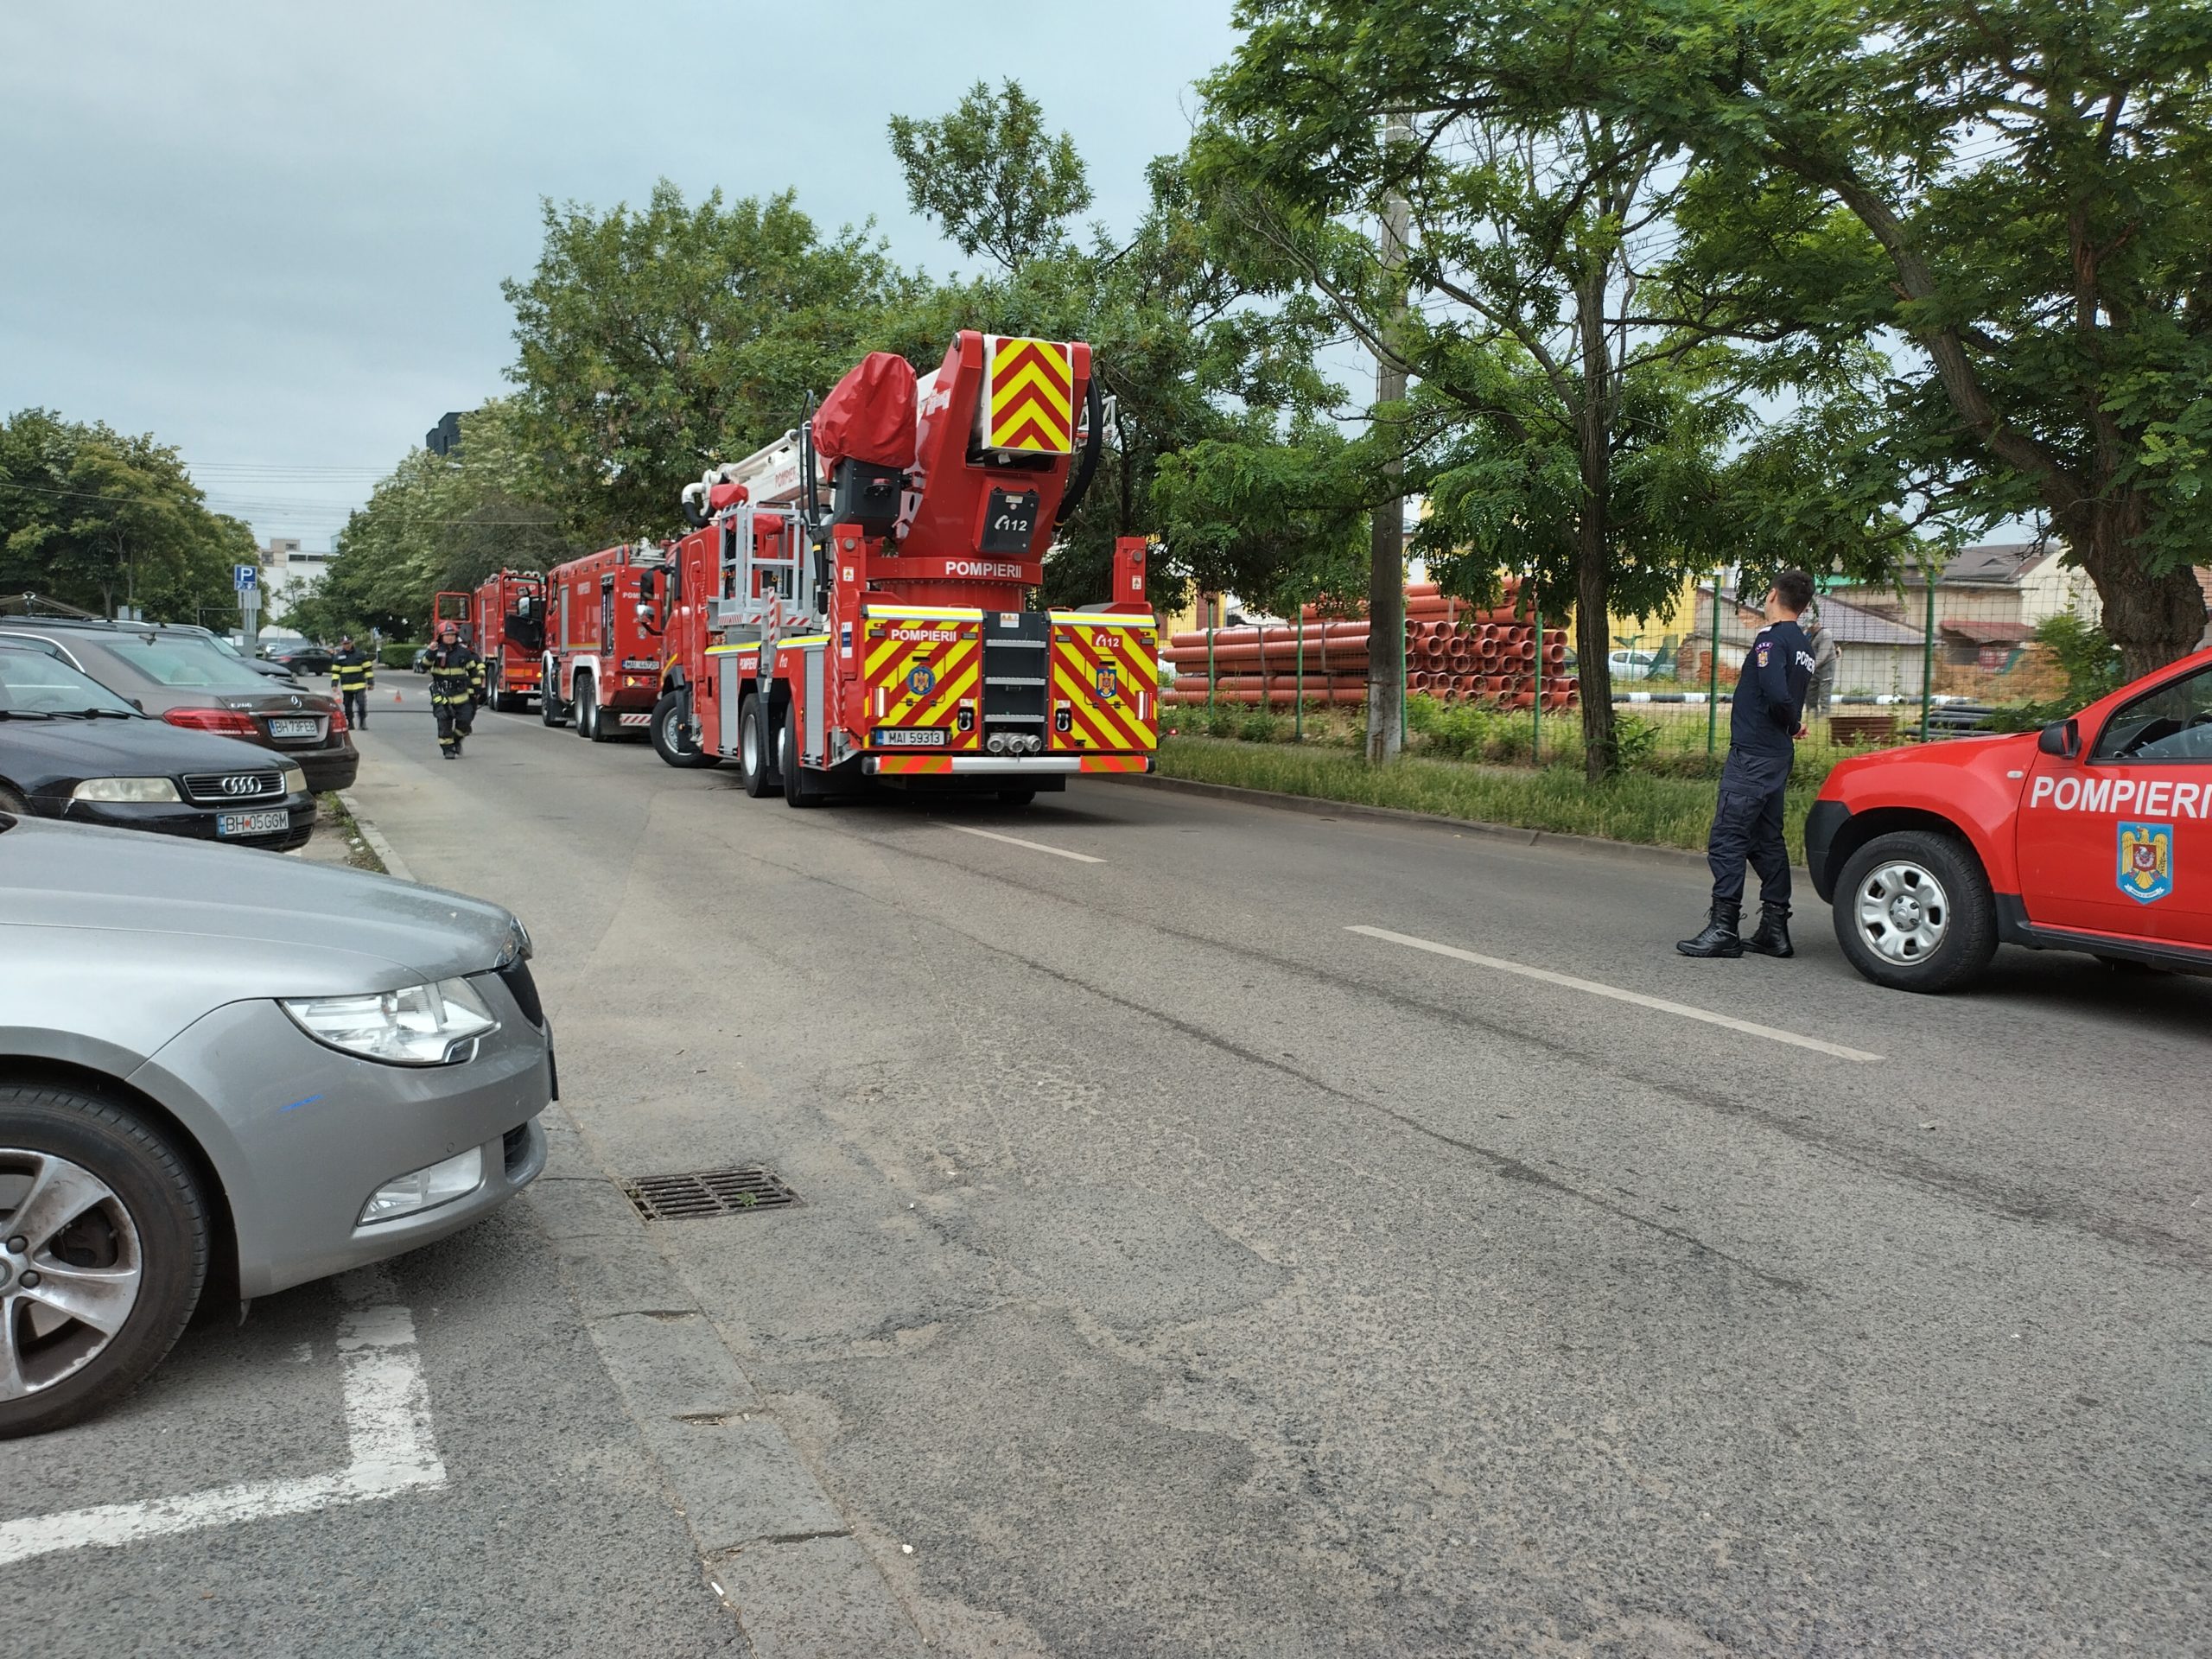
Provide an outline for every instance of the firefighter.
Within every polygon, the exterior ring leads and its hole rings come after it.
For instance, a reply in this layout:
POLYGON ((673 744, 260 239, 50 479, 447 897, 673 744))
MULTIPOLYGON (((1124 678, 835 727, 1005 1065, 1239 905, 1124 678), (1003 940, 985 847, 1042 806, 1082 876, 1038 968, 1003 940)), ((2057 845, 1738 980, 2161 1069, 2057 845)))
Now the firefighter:
POLYGON ((1812 578, 1802 570, 1787 570, 1777 578, 1764 601, 1766 625, 1755 638, 1739 673, 1732 712, 1730 745, 1708 842, 1708 863, 1713 876, 1709 919, 1702 932, 1676 945, 1684 956, 1701 958, 1740 957, 1745 950, 1783 958, 1795 954, 1789 936, 1790 864, 1783 834, 1784 794, 1792 770, 1795 739, 1803 734, 1803 705, 1815 665, 1812 645, 1797 620, 1811 601, 1812 578), (1761 879, 1761 918, 1749 940, 1738 935, 1747 861, 1761 879))
POLYGON ((448 620, 438 624, 436 645, 425 659, 442 755, 448 760, 460 756, 463 740, 471 734, 477 692, 482 684, 483 661, 460 639, 457 623, 448 620))
POLYGON ((365 728, 368 693, 374 688, 374 658, 357 648, 350 634, 341 639, 340 648, 333 660, 331 671, 334 691, 340 696, 347 721, 357 728, 365 728))

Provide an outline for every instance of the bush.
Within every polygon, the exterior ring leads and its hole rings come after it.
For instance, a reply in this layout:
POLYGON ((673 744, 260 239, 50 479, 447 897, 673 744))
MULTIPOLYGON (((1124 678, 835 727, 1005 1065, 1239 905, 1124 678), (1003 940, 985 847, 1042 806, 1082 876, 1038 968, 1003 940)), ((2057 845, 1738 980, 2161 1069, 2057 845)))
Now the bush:
POLYGON ((1497 734, 1497 717, 1490 711, 1470 703, 1446 704, 1424 694, 1412 694, 1407 700, 1407 723, 1409 733, 1421 740, 1418 747, 1423 753, 1457 759, 1482 758, 1487 753, 1497 734))
POLYGON ((378 665, 389 669, 407 669, 411 667, 414 655, 420 647, 410 643, 386 643, 380 647, 378 656, 378 665))

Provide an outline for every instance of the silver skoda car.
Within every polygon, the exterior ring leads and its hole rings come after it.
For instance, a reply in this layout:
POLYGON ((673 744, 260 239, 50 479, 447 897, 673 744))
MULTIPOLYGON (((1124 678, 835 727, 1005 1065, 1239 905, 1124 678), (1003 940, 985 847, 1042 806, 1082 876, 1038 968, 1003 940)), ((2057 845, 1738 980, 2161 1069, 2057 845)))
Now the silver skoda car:
POLYGON ((0 1436, 50 1429, 103 1407, 151 1371, 180 1335, 205 1291, 252 1298, 411 1249, 467 1226, 537 1177, 545 1159, 539 1115, 556 1091, 551 1039, 530 973, 530 939, 518 919, 499 906, 387 878, 258 852, 0 814, 0 1436))

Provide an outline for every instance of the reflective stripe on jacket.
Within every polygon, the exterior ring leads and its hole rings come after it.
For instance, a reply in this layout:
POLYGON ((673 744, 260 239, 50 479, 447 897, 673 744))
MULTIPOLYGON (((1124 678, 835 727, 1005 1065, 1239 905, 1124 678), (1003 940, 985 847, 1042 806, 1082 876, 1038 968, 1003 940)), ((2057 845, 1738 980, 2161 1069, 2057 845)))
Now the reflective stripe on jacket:
POLYGON ((373 659, 358 648, 351 652, 341 652, 334 658, 331 671, 334 687, 341 693, 365 691, 373 688, 375 664, 373 659))
POLYGON ((430 679, 430 693, 432 702, 460 702, 471 701, 482 683, 482 662, 468 645, 459 644, 433 648, 425 663, 430 679))

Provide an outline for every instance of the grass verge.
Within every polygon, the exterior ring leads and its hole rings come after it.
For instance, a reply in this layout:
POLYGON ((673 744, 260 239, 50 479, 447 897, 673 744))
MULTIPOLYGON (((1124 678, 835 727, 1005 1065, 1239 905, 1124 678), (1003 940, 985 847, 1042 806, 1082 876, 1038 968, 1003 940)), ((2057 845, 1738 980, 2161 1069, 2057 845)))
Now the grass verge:
POLYGON ((333 791, 318 795, 318 833, 334 833, 342 838, 346 850, 345 861, 351 868, 382 874, 388 874, 384 863, 362 835, 358 823, 346 808, 340 795, 333 791))
MULTIPOLYGON (((1523 770, 1408 757, 1388 767, 1370 766, 1362 757, 1338 750, 1177 736, 1161 741, 1156 767, 1160 775, 1322 799, 1395 808, 1539 830, 1597 836, 1633 843, 1700 849, 1705 846, 1714 805, 1716 787, 1711 780, 1630 773, 1605 786, 1590 785, 1579 771, 1565 766, 1523 770)), ((1795 856, 1802 856, 1803 821, 1819 785, 1794 783, 1786 797, 1785 836, 1795 856)))

